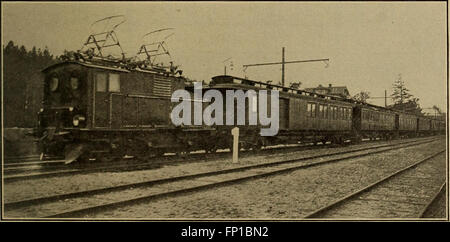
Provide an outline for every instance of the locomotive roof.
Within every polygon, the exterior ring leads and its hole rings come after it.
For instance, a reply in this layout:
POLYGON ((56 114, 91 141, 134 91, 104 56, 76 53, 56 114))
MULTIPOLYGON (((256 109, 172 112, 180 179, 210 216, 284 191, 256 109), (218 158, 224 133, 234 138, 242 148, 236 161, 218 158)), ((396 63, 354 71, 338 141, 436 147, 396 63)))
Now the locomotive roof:
POLYGON ((82 62, 76 61, 63 61, 49 66, 42 70, 44 73, 48 72, 48 71, 57 67, 69 64, 74 64, 81 65, 87 67, 103 69, 116 71, 127 72, 127 73, 130 72, 129 70, 122 68, 117 67, 100 65, 89 63, 82 62))
POLYGON ((130 67, 120 62, 105 62, 107 61, 99 62, 92 62, 76 60, 64 60, 64 61, 51 65, 41 71, 45 73, 52 69, 56 68, 60 66, 71 64, 74 64, 83 66, 91 68, 96 68, 100 69, 116 71, 128 73, 132 71, 136 71, 141 72, 155 74, 166 74, 173 75, 172 73, 168 72, 163 69, 159 69, 155 68, 144 69, 137 67, 130 68, 130 67))

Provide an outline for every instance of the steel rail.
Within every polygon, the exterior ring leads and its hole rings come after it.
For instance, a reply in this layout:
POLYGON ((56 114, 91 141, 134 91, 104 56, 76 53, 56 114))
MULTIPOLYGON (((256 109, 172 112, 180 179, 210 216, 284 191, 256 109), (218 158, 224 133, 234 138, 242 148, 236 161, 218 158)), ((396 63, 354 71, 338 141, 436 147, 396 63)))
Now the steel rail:
MULTIPOLYGON (((435 202, 437 199, 441 194, 441 193, 445 192, 446 184, 446 182, 444 182, 441 186, 437 193, 435 193, 435 194, 431 200, 427 205, 420 213, 420 218, 425 218, 424 216, 426 212, 428 212, 431 207, 435 202)), ((445 197, 445 194, 444 195, 445 197)))
POLYGON ((389 175, 358 190, 334 201, 329 204, 318 209, 306 215, 304 218, 317 218, 321 216, 325 213, 335 208, 352 199, 356 196, 368 191, 396 176, 411 169, 416 167, 420 164, 433 158, 445 152, 447 150, 442 150, 431 155, 415 163, 397 171, 389 175))

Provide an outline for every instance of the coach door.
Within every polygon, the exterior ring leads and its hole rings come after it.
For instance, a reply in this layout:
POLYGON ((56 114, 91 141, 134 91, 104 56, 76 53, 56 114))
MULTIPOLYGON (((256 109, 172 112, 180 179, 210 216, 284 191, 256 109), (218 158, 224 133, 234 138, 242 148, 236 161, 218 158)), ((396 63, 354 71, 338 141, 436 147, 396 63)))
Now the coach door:
POLYGON ((111 94, 116 92, 120 92, 120 83, 119 74, 102 72, 99 72, 95 74, 94 110, 94 127, 100 128, 111 127, 111 94))

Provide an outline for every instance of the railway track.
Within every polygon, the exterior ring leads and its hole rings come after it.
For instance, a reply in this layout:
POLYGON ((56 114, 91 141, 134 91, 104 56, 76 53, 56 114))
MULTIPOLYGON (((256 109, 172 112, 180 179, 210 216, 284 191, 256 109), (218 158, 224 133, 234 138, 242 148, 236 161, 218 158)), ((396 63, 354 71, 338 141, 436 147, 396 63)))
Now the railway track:
POLYGON ((71 218, 82 217, 89 214, 109 209, 132 205, 142 202, 149 201, 172 196, 177 196, 189 193, 237 183, 245 181, 279 174, 340 161, 352 159, 428 143, 433 141, 412 142, 390 145, 386 145, 329 154, 319 155, 295 159, 244 166, 240 167, 194 174, 179 176, 128 184, 119 186, 102 188, 77 192, 62 194, 19 201, 6 202, 4 205, 5 217, 25 217, 64 218, 71 218))
POLYGON ((363 219, 398 218, 421 218, 425 212, 445 187, 445 173, 438 169, 436 157, 445 153, 445 149, 436 153, 382 178, 365 187, 329 203, 305 216, 305 218, 363 219))
MULTIPOLYGON (((120 171, 138 170, 155 168, 164 165, 168 165, 180 163, 197 162, 199 158, 205 158, 205 154, 209 158, 219 158, 228 155, 230 152, 218 152, 220 153, 210 154, 200 153, 192 154, 181 162, 179 157, 175 156, 171 156, 159 157, 160 160, 152 159, 147 162, 137 162, 133 159, 115 164, 104 163, 91 165, 77 165, 79 164, 64 165, 62 161, 53 161, 37 162, 28 166, 25 164, 11 164, 12 166, 5 165, 4 170, 4 181, 8 182, 20 180, 32 179, 49 177, 64 176, 79 174, 83 174, 95 172, 120 171)), ((303 145, 301 146, 275 147, 268 149, 264 149, 262 153, 270 153, 289 150, 298 151, 305 149, 317 149, 324 148, 324 145, 303 145)), ((405 144, 415 142, 418 140, 414 140, 410 141, 405 141, 395 144, 405 144)), ((424 139, 419 139, 419 141, 426 140, 433 140, 437 138, 428 138, 424 139)), ((387 147, 393 144, 381 145, 387 147)), ((243 154, 248 154, 252 151, 247 151, 243 154)), ((330 144, 325 145, 330 146, 330 144)))
POLYGON ((433 198, 429 204, 424 208, 420 214, 421 219, 422 218, 445 218, 446 216, 446 206, 447 202, 446 195, 446 183, 442 183, 441 187, 437 193, 433 196, 433 198))

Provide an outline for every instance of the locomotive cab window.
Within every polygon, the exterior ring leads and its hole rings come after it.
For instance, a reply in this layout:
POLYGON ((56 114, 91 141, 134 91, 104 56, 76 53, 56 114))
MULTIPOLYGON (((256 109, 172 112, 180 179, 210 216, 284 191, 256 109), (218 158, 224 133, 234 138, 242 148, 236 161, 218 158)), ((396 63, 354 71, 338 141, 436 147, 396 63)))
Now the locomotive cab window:
POLYGON ((59 83, 59 79, 56 77, 52 77, 50 80, 50 90, 53 92, 57 90, 58 88, 59 83))
POLYGON ((99 92, 108 92, 106 91, 113 92, 120 92, 120 76, 119 74, 111 73, 106 73, 100 72, 102 73, 96 73, 96 91, 99 92))
POLYGON ((107 90, 107 77, 106 73, 97 73, 96 76, 96 91, 99 92, 106 92, 107 90))
POLYGON ((109 76, 109 91, 112 92, 120 92, 120 75, 118 74, 110 73, 109 76))
POLYGON ((77 90, 79 88, 80 84, 79 79, 76 77, 71 77, 70 79, 70 83, 71 87, 73 90, 77 90))

